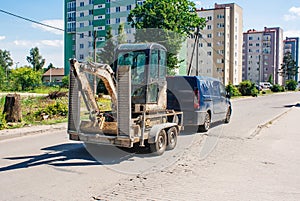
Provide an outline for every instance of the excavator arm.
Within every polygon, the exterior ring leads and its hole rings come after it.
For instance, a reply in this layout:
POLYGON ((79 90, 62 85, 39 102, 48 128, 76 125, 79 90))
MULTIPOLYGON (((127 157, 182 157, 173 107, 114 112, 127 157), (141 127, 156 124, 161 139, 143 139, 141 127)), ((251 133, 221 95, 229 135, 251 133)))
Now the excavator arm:
POLYGON ((101 128, 101 121, 99 122, 100 112, 100 110, 96 100, 92 89, 90 85, 87 77, 85 73, 88 73, 98 77, 102 80, 112 100, 113 109, 115 109, 117 102, 116 86, 116 82, 114 78, 114 73, 110 66, 106 64, 92 63, 93 62, 85 63, 79 63, 75 58, 70 60, 71 69, 73 73, 79 84, 79 89, 82 93, 83 99, 85 103, 90 114, 90 118, 94 123, 98 122, 101 128))

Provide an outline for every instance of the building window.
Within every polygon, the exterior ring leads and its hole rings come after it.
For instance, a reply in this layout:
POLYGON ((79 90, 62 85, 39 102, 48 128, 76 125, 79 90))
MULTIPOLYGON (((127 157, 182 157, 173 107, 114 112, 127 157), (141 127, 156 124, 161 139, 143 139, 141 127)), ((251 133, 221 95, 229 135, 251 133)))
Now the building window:
POLYGON ((79 57, 80 60, 83 60, 84 59, 84 55, 82 54, 80 54, 79 57))
POLYGON ((209 56, 213 55, 212 54, 211 51, 208 51, 207 54, 209 56))
POLYGON ((88 34, 89 37, 93 36, 92 35, 92 31, 89 31, 88 34))
POLYGON ((106 14, 110 14, 110 8, 107 8, 106 10, 106 14))
POLYGON ((84 48, 84 44, 80 44, 79 46, 81 50, 82 49, 84 48))
POLYGON ((83 28, 84 27, 84 23, 82 23, 84 22, 80 23, 80 28, 83 28))
POLYGON ((89 41, 88 44, 88 46, 90 49, 93 45, 93 43, 89 41))
POLYGON ((143 5, 143 1, 137 1, 137 3, 140 7, 141 6, 143 5))
POLYGON ((116 24, 118 24, 120 23, 120 18, 116 18, 116 22, 115 20, 116 24))
POLYGON ((80 17, 84 17, 84 13, 82 11, 80 14, 80 17))
POLYGON ((93 15, 93 10, 89 10, 89 15, 93 15))
POLYGON ((80 38, 84 38, 84 33, 80 33, 80 38))
POLYGON ((110 19, 107 19, 106 21, 106 25, 110 25, 110 19))
POLYGON ((208 16, 207 19, 208 20, 212 20, 212 16, 208 16))
POLYGON ((116 7, 116 12, 120 12, 120 7, 116 7))
POLYGON ((254 37, 250 36, 249 35, 248 40, 253 40, 253 38, 254 37))
POLYGON ((99 3, 98 8, 103 8, 104 6, 104 4, 100 4, 99 3))
POLYGON ((106 0, 106 3, 110 3, 110 0, 106 0))
POLYGON ((132 7, 131 5, 127 5, 127 11, 129 11, 133 8, 132 7))
POLYGON ((213 28, 212 27, 211 25, 207 25, 207 29, 209 30, 213 28))
POLYGON ((84 2, 80 2, 80 7, 83 7, 84 6, 84 2))
POLYGON ((94 0, 89 0, 89 4, 94 4, 94 0))
POLYGON ((93 21, 91 20, 89 20, 89 26, 92 26, 93 25, 93 21))
POLYGON ((207 43, 207 47, 211 47, 213 45, 211 43, 207 43))
POLYGON ((212 34, 207 34, 207 38, 212 38, 212 34))
POLYGON ((217 28, 224 28, 225 26, 225 24, 223 23, 217 23, 217 28))

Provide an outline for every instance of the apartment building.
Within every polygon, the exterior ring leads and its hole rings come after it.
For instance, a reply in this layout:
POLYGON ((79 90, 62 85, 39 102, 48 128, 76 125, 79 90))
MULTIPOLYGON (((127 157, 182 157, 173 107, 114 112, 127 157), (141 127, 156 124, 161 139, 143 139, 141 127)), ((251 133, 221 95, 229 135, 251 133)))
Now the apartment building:
POLYGON ((132 9, 138 4, 142 4, 144 0, 123 0, 121 1, 117 0, 65 0, 65 48, 64 52, 65 66, 65 74, 69 74, 69 64, 68 62, 69 58, 76 58, 80 61, 85 61, 94 57, 94 41, 96 46, 96 52, 99 52, 104 45, 106 40, 106 32, 108 27, 111 27, 113 36, 118 35, 118 28, 121 23, 124 23, 124 27, 126 35, 127 42, 132 42, 134 39, 134 29, 127 24, 127 17, 131 9, 132 9))
MULTIPOLYGON (((215 4, 214 9, 203 9, 197 10, 198 16, 206 19, 206 27, 202 30, 200 30, 200 38, 193 56, 191 72, 192 75, 197 75, 208 76, 217 78, 225 84, 231 83, 238 84, 242 81, 242 46, 243 38, 242 40, 243 32, 243 9, 234 3, 229 4, 215 4)), ((191 61, 195 39, 193 37, 187 40, 187 66, 189 66, 191 61)))
POLYGON ((282 84, 283 79, 278 73, 282 63, 283 59, 283 31, 280 27, 270 28, 265 27, 263 31, 257 31, 253 29, 249 30, 243 34, 243 61, 242 63, 243 67, 243 71, 242 76, 243 80, 249 80, 258 84, 260 82, 267 82, 271 78, 275 84, 282 84))
MULTIPOLYGON (((296 63, 296 66, 299 66, 299 37, 285 37, 287 38, 283 41, 284 43, 284 53, 289 52, 291 53, 293 59, 296 63)), ((295 76, 295 80, 298 81, 299 81, 299 72, 297 72, 297 74, 295 76)))

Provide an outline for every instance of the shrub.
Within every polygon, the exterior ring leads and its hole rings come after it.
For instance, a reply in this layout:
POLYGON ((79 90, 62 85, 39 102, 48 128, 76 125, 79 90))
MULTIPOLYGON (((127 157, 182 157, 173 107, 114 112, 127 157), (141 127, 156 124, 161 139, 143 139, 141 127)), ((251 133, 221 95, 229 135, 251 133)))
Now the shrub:
POLYGON ((5 119, 5 114, 4 116, 1 112, 0 114, 0 130, 7 128, 7 123, 5 119))
POLYGON ((43 115, 49 115, 49 119, 50 118, 57 116, 67 116, 68 112, 68 105, 60 101, 56 101, 55 103, 49 105, 42 109, 40 109, 36 112, 35 113, 36 118, 41 117, 43 115))
POLYGON ((273 85, 271 88, 270 88, 272 92, 283 92, 284 91, 284 87, 278 84, 273 85))
POLYGON ((230 96, 240 96, 241 94, 238 89, 237 87, 230 83, 226 86, 226 92, 229 93, 230 96))
POLYGON ((297 86, 297 82, 294 80, 287 80, 286 82, 286 86, 287 90, 294 91, 296 90, 297 86))
POLYGON ((257 96, 258 92, 254 83, 248 80, 244 81, 239 84, 239 90, 241 94, 241 95, 246 96, 257 96))

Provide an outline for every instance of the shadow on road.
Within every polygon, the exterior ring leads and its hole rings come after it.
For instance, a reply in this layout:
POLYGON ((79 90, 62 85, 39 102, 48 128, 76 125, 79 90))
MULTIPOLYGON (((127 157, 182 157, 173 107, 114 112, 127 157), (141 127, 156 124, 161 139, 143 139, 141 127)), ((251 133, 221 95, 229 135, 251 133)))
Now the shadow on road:
POLYGON ((298 104, 286 105, 284 107, 292 108, 290 107, 300 107, 300 103, 296 103, 298 104))
POLYGON ((67 143, 44 148, 40 150, 47 152, 42 154, 36 155, 25 156, 13 157, 8 157, 3 159, 11 160, 15 161, 16 160, 25 160, 25 161, 4 167, 0 167, 0 172, 5 171, 20 169, 26 168, 43 165, 60 166, 83 166, 102 165, 92 157, 85 148, 82 143, 67 143), (77 160, 73 162, 72 160, 77 160), (80 160, 80 162, 77 161, 80 160))

